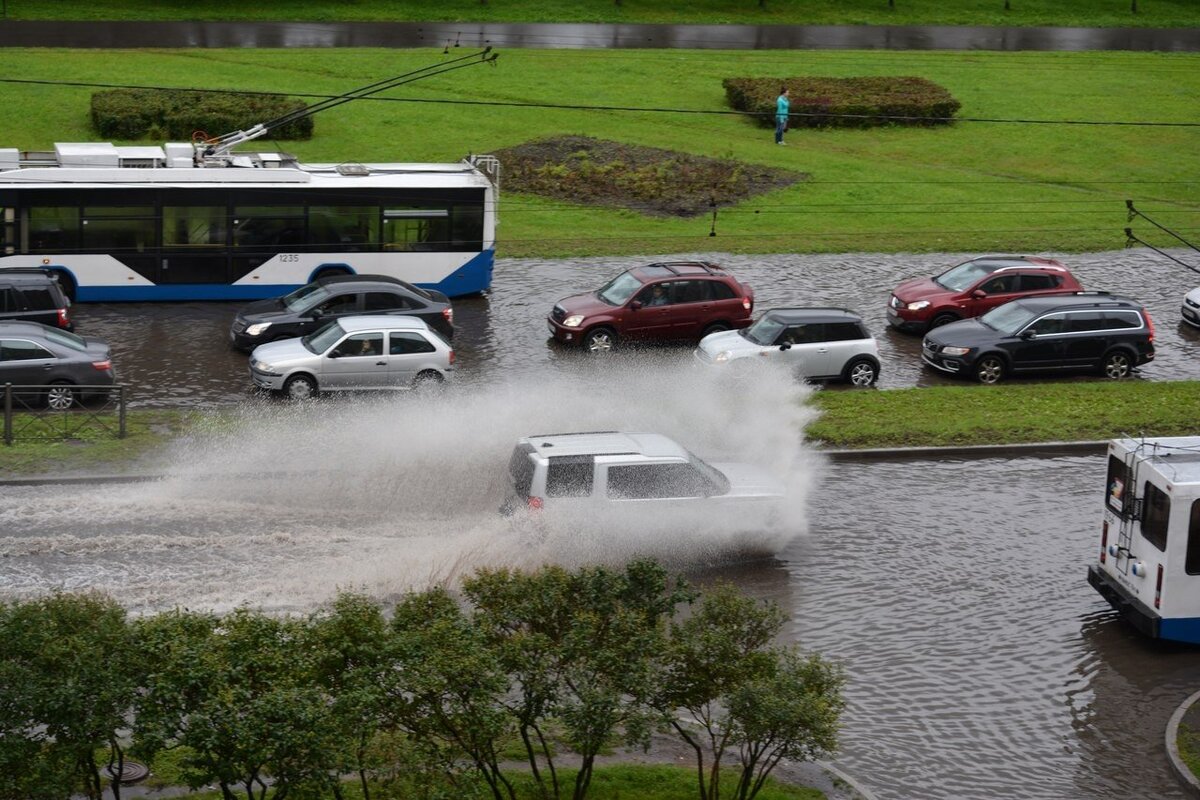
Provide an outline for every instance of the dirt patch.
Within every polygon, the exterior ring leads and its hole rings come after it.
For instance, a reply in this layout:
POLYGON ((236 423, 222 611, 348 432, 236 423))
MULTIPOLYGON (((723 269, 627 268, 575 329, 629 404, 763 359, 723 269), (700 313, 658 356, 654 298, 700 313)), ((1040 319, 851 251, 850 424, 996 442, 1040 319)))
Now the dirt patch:
POLYGON ((504 189, 593 205, 628 208, 650 215, 692 217, 711 212, 712 207, 722 207, 808 179, 807 174, 753 165, 731 159, 708 158, 664 149, 639 146, 578 136, 538 140, 495 152, 502 164, 504 189))

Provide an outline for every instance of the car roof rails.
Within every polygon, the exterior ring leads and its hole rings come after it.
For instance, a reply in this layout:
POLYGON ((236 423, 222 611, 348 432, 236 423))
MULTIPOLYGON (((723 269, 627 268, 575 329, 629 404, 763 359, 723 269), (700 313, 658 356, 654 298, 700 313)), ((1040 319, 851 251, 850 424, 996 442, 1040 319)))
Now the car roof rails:
POLYGON ((664 268, 676 275, 681 275, 677 267, 698 267, 704 270, 708 274, 716 274, 725 272, 720 266, 710 262, 698 261, 674 261, 670 262, 657 262, 645 266, 652 267, 659 267, 664 268))

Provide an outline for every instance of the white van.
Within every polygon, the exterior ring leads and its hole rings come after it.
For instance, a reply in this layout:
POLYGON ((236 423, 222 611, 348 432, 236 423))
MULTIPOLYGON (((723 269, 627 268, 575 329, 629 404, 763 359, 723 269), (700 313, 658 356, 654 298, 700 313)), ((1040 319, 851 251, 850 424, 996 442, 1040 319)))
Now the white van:
POLYGON ((1200 436, 1113 440, 1109 445, 1105 500, 1098 560, 1088 567, 1088 582, 1139 630, 1151 637, 1200 644, 1200 436))

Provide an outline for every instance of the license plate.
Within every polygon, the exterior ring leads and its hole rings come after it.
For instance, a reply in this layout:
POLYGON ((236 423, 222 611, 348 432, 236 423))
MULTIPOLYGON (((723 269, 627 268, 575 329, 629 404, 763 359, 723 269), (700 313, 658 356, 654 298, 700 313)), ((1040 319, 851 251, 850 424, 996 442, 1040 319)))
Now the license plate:
POLYGON ((1183 311, 1183 315, 1189 319, 1196 319, 1197 315, 1193 312, 1185 308, 1183 311))
POLYGON ((548 329, 552 334, 556 332, 555 326, 551 323, 548 320, 547 325, 548 329))

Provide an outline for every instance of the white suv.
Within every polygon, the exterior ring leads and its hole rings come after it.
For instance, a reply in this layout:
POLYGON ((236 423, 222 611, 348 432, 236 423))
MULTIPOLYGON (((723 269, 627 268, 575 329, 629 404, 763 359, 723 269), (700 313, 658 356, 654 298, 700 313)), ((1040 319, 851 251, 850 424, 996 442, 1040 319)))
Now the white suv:
POLYGON ((776 363, 784 365, 804 380, 842 380, 857 386, 872 386, 881 374, 877 342, 867 331, 860 317, 847 309, 807 307, 775 309, 767 312, 748 328, 711 334, 702 339, 694 355, 696 362, 712 367, 746 366, 752 363, 776 363))

